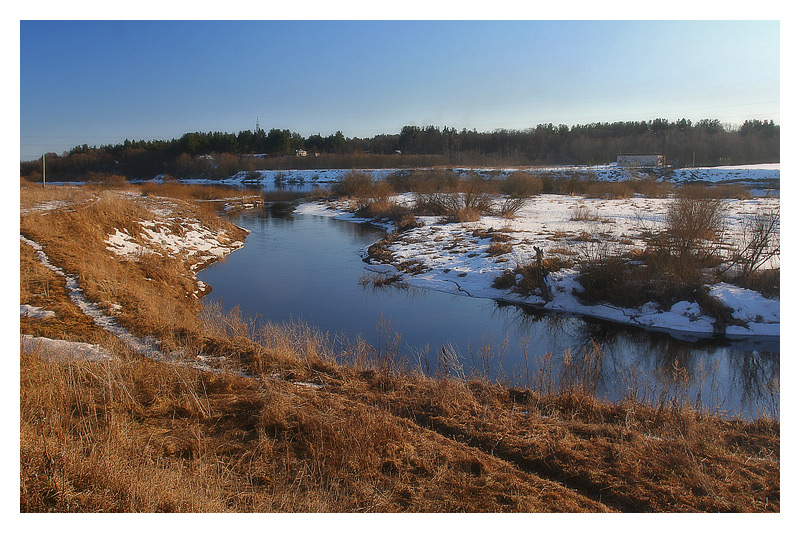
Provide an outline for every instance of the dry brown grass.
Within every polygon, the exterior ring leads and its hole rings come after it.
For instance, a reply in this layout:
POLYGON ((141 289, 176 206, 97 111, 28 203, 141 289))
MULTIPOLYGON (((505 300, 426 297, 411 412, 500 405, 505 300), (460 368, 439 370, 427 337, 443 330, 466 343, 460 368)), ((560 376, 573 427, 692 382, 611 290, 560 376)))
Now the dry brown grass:
POLYGON ((587 198, 621 199, 633 197, 634 193, 634 189, 626 182, 617 182, 593 181, 587 185, 583 194, 587 198))
POLYGON ((489 244, 487 251, 488 256, 496 256, 506 254, 511 252, 514 246, 509 242, 500 242, 494 241, 489 244))
POLYGON ((150 195, 166 197, 185 200, 215 200, 233 198, 239 198, 243 196, 252 196, 252 194, 235 187, 228 187, 216 185, 205 185, 183 184, 179 182, 170 180, 159 182, 146 182, 136 186, 141 193, 148 196, 150 195))
MULTIPOLYGON (((224 229, 231 238, 243 239, 243 232, 214 213, 177 200, 170 200, 168 204, 151 204, 127 190, 104 190, 95 190, 89 202, 81 201, 70 208, 29 213, 21 218, 20 227, 22 233, 42 245, 53 262, 68 272, 78 275, 79 282, 89 299, 104 306, 115 304, 121 306, 121 311, 116 318, 129 329, 143 335, 155 334, 168 342, 199 328, 197 315, 201 307, 197 299, 190 296, 196 291, 196 284, 191 267, 197 259, 188 256, 174 257, 162 250, 162 255, 144 253, 133 260, 124 260, 107 251, 105 239, 116 230, 125 231, 135 238, 142 234, 140 222, 155 218, 149 208, 170 209, 173 215, 199 221, 212 229, 224 229)), ((53 188, 56 199, 65 195, 59 188, 53 188)), ((178 234, 184 230, 175 223, 171 229, 178 234)), ((23 200, 32 203, 27 197, 29 191, 23 191, 23 200)), ((37 203, 42 195, 36 191, 37 203)))
MULTIPOLYGON (((779 511, 777 423, 771 422, 726 422, 679 407, 656 410, 631 402, 614 406, 596 401, 580 390, 544 395, 473 381, 442 379, 344 367, 295 358, 294 369, 288 360, 282 377, 259 381, 227 374, 211 374, 159 364, 118 353, 113 361, 102 363, 54 363, 26 353, 21 358, 21 511, 192 512, 322 512, 657 511, 779 511), (320 390, 291 383, 315 377, 326 385, 320 390)), ((575 383, 593 378, 576 374, 575 383)))
POLYGON ((44 203, 57 202, 62 202, 73 205, 83 203, 94 198, 94 190, 90 187, 66 185, 62 186, 51 186, 43 187, 39 184, 35 184, 31 183, 26 180, 21 180, 20 195, 20 204, 21 210, 31 209, 44 203))
POLYGON ((541 193, 543 189, 543 181, 541 177, 533 175, 529 173, 520 171, 510 173, 500 184, 499 188, 505 194, 514 198, 524 198, 534 196, 541 193))
POLYGON ((42 265, 32 248, 26 244, 20 242, 20 303, 38 307, 55 312, 55 317, 44 319, 28 317, 20 317, 20 332, 24 334, 75 341, 99 342, 108 339, 109 334, 94 324, 92 319, 88 317, 69 299, 63 278, 42 265))
POLYGON ((118 206, 106 214, 111 198, 100 197, 97 208, 56 214, 47 229, 34 224, 42 215, 23 216, 22 229, 44 245, 52 261, 77 274, 91 299, 113 296, 124 303, 130 324, 166 339, 187 355, 225 356, 231 367, 242 367, 253 377, 200 371, 136 357, 102 332, 82 322, 53 276, 22 248, 20 298, 58 313, 48 326, 22 322, 32 333, 102 343, 115 357, 105 362, 51 361, 32 353, 20 353, 20 511, 25 512, 397 512, 767 511, 779 512, 779 422, 726 421, 698 413, 680 403, 653 408, 631 401, 612 406, 588 395, 597 379, 592 370, 601 356, 598 350, 577 355, 557 390, 546 393, 444 376, 437 379, 403 371, 392 361, 394 346, 388 337, 385 349, 372 350, 360 343, 343 347, 318 331, 301 324, 255 326, 238 314, 209 305, 202 314, 182 288, 171 290, 186 273, 179 257, 147 270, 109 256, 100 239, 109 223, 120 224, 138 213, 136 206, 118 206), (144 281, 158 270, 164 279, 144 281))

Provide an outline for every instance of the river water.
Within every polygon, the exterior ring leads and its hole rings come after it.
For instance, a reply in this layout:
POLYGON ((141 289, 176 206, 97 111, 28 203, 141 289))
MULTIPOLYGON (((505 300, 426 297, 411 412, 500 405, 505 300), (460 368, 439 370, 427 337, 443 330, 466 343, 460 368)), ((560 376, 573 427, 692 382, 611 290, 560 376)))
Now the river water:
POLYGON ((383 231, 372 226, 310 215, 276 214, 267 207, 238 214, 232 222, 251 231, 243 248, 199 273, 198 278, 214 288, 205 299, 220 300, 225 310, 238 306, 242 314, 257 321, 301 321, 341 339, 362 339, 377 348, 398 337, 397 350, 408 366, 428 372, 486 376, 516 386, 523 386, 546 392, 581 384, 599 397, 615 401, 630 396, 655 403, 679 400, 728 416, 757 417, 762 414, 779 417, 779 342, 687 342, 659 333, 568 315, 555 315, 460 295, 391 286, 378 288, 362 283, 365 271, 360 252, 383 236, 383 231))

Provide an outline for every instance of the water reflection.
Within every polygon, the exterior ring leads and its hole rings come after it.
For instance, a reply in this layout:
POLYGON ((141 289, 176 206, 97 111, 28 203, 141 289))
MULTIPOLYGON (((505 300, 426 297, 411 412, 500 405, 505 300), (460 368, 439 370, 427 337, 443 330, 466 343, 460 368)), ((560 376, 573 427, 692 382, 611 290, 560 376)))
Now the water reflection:
POLYGON ((540 309, 524 308, 498 301, 496 310, 516 319, 513 330, 520 336, 525 336, 534 324, 550 339, 570 337, 573 353, 589 353, 598 345, 604 351, 602 371, 599 376, 598 390, 603 391, 608 398, 616 400, 628 396, 651 398, 663 396, 663 389, 672 390, 674 397, 680 390, 680 395, 696 403, 736 414, 744 406, 755 406, 756 411, 748 409, 746 416, 757 416, 759 408, 767 414, 777 414, 779 389, 779 343, 775 340, 761 340, 723 341, 708 339, 691 342, 679 340, 663 332, 655 332, 613 323, 561 314, 550 314, 540 309), (656 391, 655 380, 660 381, 656 391))
POLYGON ((234 222, 252 231, 244 248, 200 273, 200 278, 213 287, 212 298, 221 299, 226 307, 239 306, 244 314, 277 323, 299 317, 336 338, 360 339, 377 348, 391 339, 398 356, 410 367, 430 373, 474 375, 551 392, 577 386, 613 401, 631 397, 655 403, 682 402, 729 414, 752 417, 778 414, 779 348, 777 343, 720 342, 708 340, 691 343, 664 334, 577 316, 427 290, 364 283, 365 270, 360 253, 384 234, 370 225, 338 221, 331 218, 292 214, 286 207, 265 206, 261 209, 242 213, 234 222))

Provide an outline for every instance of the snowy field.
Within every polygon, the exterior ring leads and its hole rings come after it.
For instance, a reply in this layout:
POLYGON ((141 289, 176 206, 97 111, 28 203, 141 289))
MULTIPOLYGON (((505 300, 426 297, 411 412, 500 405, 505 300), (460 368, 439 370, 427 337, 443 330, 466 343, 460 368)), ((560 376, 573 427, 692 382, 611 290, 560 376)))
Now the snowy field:
MULTIPOLYGON (((703 167, 676 169, 657 169, 656 174, 660 180, 677 183, 697 182, 718 184, 723 183, 738 183, 755 188, 775 189, 780 177, 780 163, 768 164, 733 166, 703 167)), ((318 170, 267 170, 240 172, 226 179, 186 179, 180 180, 187 183, 208 184, 220 184, 236 186, 261 186, 270 187, 276 184, 291 185, 328 184, 334 183, 353 170, 347 169, 322 169, 318 170)), ((564 166, 497 168, 464 168, 454 167, 453 170, 460 173, 475 172, 486 177, 502 179, 514 172, 521 171, 533 174, 545 174, 556 177, 567 177, 579 175, 588 179, 596 179, 602 181, 623 181, 636 178, 640 173, 636 170, 621 168, 615 164, 587 166, 564 166)), ((365 169, 357 171, 369 174, 379 180, 397 173, 409 172, 410 169, 365 169)), ((433 169, 419 168, 412 171, 423 172, 433 169)))
MULTIPOLYGON (((636 198, 616 200, 591 199, 561 195, 541 195, 530 199, 513 220, 488 215, 473 223, 443 223, 439 217, 418 217, 425 226, 407 231, 389 248, 394 256, 393 265, 377 264, 368 265, 367 269, 382 275, 397 275, 411 286, 470 296, 532 305, 555 311, 579 314, 671 333, 688 338, 710 337, 714 332, 714 319, 703 315, 696 302, 678 302, 669 309, 661 309, 653 302, 634 309, 603 305, 584 305, 574 293, 581 291, 575 267, 551 273, 548 279, 553 298, 549 302, 538 296, 525 296, 492 287, 494 279, 504 271, 535 261, 535 247, 541 248, 546 256, 577 260, 594 257, 601 253, 620 253, 633 248, 644 248, 645 242, 639 238, 643 230, 659 228, 667 209, 670 199, 636 198), (489 233, 500 230, 510 239, 511 251, 500 255, 488 255, 489 233), (422 272, 414 274, 398 272, 394 266, 413 259, 422 265, 422 272), (578 210, 592 220, 574 220, 578 210)), ((734 318, 741 319, 747 326, 730 326, 725 333, 729 337, 780 336, 780 299, 768 299, 755 292, 724 283, 709 286, 710 293, 734 311, 734 318)), ((759 198, 750 200, 726 200, 726 237, 731 242, 736 242, 743 218, 768 209, 778 209, 780 200, 776 198, 759 198)), ((318 201, 299 205, 296 213, 334 217, 355 222, 367 222, 355 217, 347 203, 318 201)), ((412 203, 413 193, 394 197, 398 203, 412 203)), ((780 267, 777 257, 764 267, 780 267)))

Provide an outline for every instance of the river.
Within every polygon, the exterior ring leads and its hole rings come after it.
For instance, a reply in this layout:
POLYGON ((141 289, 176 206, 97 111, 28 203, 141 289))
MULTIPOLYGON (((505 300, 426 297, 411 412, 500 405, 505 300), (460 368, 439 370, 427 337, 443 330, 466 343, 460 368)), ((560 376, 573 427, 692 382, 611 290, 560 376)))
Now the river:
POLYGON ((399 337, 396 350, 409 367, 432 373, 485 376, 515 386, 529 387, 545 392, 582 384, 600 398, 616 401, 629 396, 654 403, 678 400, 724 415, 752 419, 762 414, 779 417, 779 342, 687 342, 659 333, 571 315, 543 313, 489 300, 425 290, 389 286, 378 288, 363 283, 365 271, 360 253, 384 234, 379 228, 319 216, 275 213, 267 207, 238 214, 232 221, 251 231, 243 248, 199 273, 198 278, 214 288, 206 299, 220 300, 225 310, 238 306, 242 314, 257 321, 301 321, 329 333, 330 338, 361 340, 383 349, 399 337))

